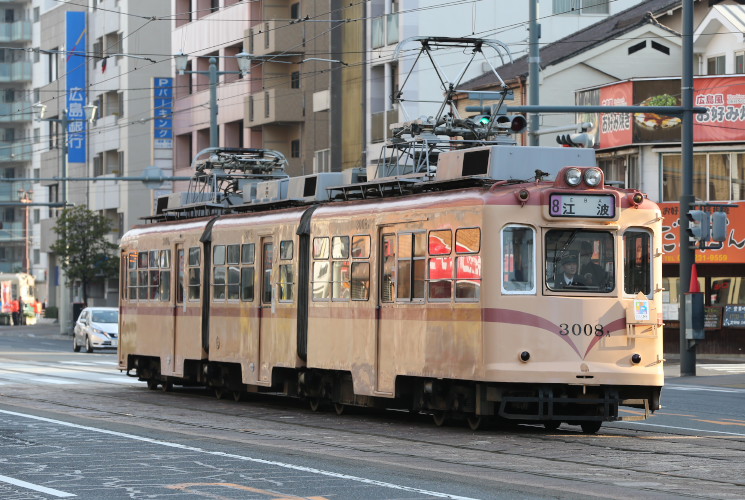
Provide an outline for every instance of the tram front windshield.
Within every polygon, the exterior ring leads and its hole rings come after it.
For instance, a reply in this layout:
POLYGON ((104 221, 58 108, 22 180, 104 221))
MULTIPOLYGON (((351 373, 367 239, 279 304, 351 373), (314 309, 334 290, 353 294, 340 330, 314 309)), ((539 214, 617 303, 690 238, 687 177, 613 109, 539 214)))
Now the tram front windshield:
POLYGON ((546 251, 545 261, 546 279, 547 287, 551 290, 566 292, 581 292, 608 293, 613 291, 615 287, 615 270, 614 239, 611 232, 576 230, 551 230, 546 233, 545 247, 546 251))

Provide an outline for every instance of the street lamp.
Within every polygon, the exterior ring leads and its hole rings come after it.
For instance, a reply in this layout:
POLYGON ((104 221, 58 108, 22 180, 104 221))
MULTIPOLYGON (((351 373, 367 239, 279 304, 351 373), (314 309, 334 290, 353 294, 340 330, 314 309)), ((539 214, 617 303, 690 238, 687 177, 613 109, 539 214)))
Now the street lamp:
POLYGON ((25 245, 25 271, 27 274, 31 274, 30 257, 30 235, 29 212, 29 205, 27 205, 33 201, 30 195, 34 194, 32 190, 18 189, 19 201, 24 204, 25 212, 24 216, 25 220, 24 230, 25 229, 24 237, 25 245))
MULTIPOLYGON (((67 207, 68 199, 67 168, 68 145, 67 140, 68 127, 71 122, 76 122, 85 121, 92 122, 95 118, 97 107, 90 103, 83 107, 85 114, 85 120, 75 119, 68 119, 68 109, 61 109, 60 118, 45 118, 46 106, 39 102, 32 106, 36 121, 45 121, 59 123, 62 129, 62 156, 60 164, 60 179, 62 183, 62 199, 63 207, 67 207)), ((68 307, 70 300, 69 288, 65 283, 65 277, 62 270, 60 270, 61 286, 60 298, 58 310, 59 314, 60 333, 64 335, 70 333, 71 322, 68 307)))
POLYGON ((218 71, 217 66, 217 57, 209 57, 209 67, 208 71, 187 71, 186 68, 188 61, 190 55, 183 53, 179 53, 174 56, 176 68, 179 75, 192 74, 205 74, 209 76, 210 92, 210 147, 218 147, 217 109, 217 92, 218 76, 228 74, 239 74, 242 76, 246 76, 250 74, 250 69, 252 56, 244 51, 233 56, 238 59, 238 65, 241 71, 218 71))

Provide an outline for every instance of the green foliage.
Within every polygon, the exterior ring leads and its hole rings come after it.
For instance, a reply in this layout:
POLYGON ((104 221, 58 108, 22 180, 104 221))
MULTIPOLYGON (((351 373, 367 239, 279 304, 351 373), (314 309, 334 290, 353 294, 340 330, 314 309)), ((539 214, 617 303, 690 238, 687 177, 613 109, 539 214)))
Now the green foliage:
POLYGON ((85 297, 87 298, 87 287, 89 283, 98 278, 116 277, 118 273, 119 261, 115 253, 117 246, 106 239, 112 229, 111 222, 105 217, 81 205, 64 209, 52 230, 58 235, 57 241, 49 248, 56 254, 68 281, 78 280, 82 283, 85 297))

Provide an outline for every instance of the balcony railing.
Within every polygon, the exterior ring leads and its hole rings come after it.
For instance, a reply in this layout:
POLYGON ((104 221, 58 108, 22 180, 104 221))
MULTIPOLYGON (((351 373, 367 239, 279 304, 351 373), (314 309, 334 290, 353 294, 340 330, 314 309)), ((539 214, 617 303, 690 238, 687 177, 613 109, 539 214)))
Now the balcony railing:
POLYGON ((30 42, 32 39, 32 25, 31 21, 16 21, 18 22, 0 24, 0 42, 4 43, 15 42, 30 42))
POLYGON ((0 142, 0 162, 15 161, 31 161, 32 144, 28 142, 0 142))
POLYGON ((0 122, 8 123, 9 122, 28 122, 33 120, 32 101, 16 101, 14 102, 0 102, 0 122))
POLYGON ((32 78, 32 63, 29 61, 19 61, 17 62, 0 64, 0 82, 30 82, 32 78))

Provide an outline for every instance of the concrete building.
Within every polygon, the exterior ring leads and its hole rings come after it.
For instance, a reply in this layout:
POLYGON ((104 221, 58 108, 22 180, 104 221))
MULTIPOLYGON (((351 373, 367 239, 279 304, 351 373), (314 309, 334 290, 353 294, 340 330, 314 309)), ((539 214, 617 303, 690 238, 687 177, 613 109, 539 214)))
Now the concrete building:
MULTIPOLYGON (((70 181, 66 193, 62 182, 46 180, 35 185, 34 190, 43 201, 83 204, 107 217, 115 228, 109 237, 113 243, 129 228, 152 212, 153 192, 138 182, 106 182, 107 177, 141 175, 146 166, 159 165, 170 175, 172 164, 172 143, 156 149, 157 115, 156 86, 171 77, 170 36, 170 6, 167 2, 91 0, 86 8, 72 3, 35 0, 34 9, 38 14, 38 38, 35 42, 39 56, 34 66, 34 85, 37 101, 46 106, 45 119, 34 124, 35 154, 34 167, 42 179, 59 178, 64 170, 69 177, 92 178, 96 181, 70 181), (80 109, 87 104, 95 104, 97 109, 96 121, 88 124, 80 109), (68 132, 64 135, 61 126, 67 112, 68 132), (66 159, 62 153, 65 135, 69 154, 66 159)), ((102 280, 89 290, 89 305, 116 305, 119 301, 117 280, 102 280)), ((55 239, 56 209, 41 209, 39 229, 39 254, 46 252, 55 239)), ((58 261, 49 253, 48 296, 50 305, 59 305, 61 287, 58 261)), ((74 287, 69 301, 79 301, 82 294, 74 287)))
MULTIPOLYGON (((32 45, 32 18, 34 14, 30 0, 3 2, 3 16, 0 20, 0 175, 6 179, 30 177, 32 153, 32 120, 31 105, 33 101, 32 76, 32 55, 29 50, 32 45)), ((39 263, 41 258, 33 252, 32 246, 35 236, 29 229, 33 224, 38 209, 7 206, 0 209, 0 272, 29 272, 37 275, 40 270, 33 262, 39 263)), ((0 202, 17 202, 21 200, 35 200, 31 184, 27 182, 6 180, 0 184, 0 202)))

